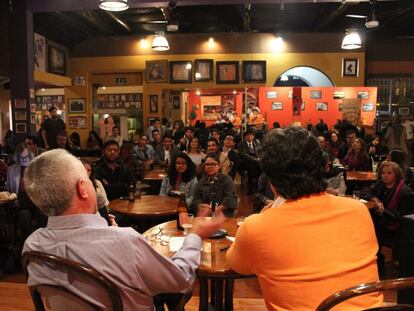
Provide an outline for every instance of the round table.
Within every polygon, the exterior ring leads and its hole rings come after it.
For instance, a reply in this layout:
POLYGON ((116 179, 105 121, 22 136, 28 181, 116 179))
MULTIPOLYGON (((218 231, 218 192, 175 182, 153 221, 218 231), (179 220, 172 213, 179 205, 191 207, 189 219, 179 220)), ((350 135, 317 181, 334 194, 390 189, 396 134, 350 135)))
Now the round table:
MULTIPOLYGON (((243 276, 229 268, 226 262, 226 250, 233 243, 225 238, 223 239, 207 239, 203 241, 203 247, 201 253, 201 263, 197 271, 197 276, 200 286, 200 301, 199 310, 208 310, 208 281, 210 278, 212 286, 211 290, 212 294, 211 301, 215 306, 215 310, 233 310, 233 295, 234 279, 239 278, 250 277, 252 276, 243 276)), ((160 228, 163 228, 162 232, 172 236, 183 236, 182 232, 176 229, 176 221, 170 221, 155 226, 144 232, 144 236, 154 235, 160 232, 160 228)), ((236 218, 227 218, 221 228, 226 229, 229 236, 235 237, 237 227, 236 218)), ((170 251, 168 245, 164 246, 158 243, 151 246, 160 253, 170 258, 174 253, 170 251)))

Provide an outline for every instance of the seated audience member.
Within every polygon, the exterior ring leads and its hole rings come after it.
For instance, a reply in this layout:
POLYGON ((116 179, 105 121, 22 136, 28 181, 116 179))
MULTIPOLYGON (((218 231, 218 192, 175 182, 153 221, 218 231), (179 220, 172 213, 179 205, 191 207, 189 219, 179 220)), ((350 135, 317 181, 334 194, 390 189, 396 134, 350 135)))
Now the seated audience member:
MULTIPOLYGON (((49 216, 48 226, 35 232, 26 240, 23 252, 38 251, 67 258, 91 267, 101 272, 119 289, 124 310, 154 310, 153 297, 160 293, 176 293, 191 287, 195 278, 195 273, 200 263, 200 251, 203 239, 211 235, 224 221, 223 213, 218 213, 216 219, 209 221, 196 221, 191 232, 186 236, 182 248, 170 258, 164 257, 148 244, 143 236, 131 228, 109 227, 106 221, 97 214, 95 189, 80 161, 62 149, 44 153, 34 160, 28 168, 25 177, 25 182, 29 196, 44 213, 49 216)), ((85 280, 75 274, 68 280, 64 272, 47 266, 31 263, 28 268, 29 273, 28 286, 45 283, 68 287, 78 293, 86 300, 97 305, 106 310, 110 303, 105 295, 93 286, 86 286, 85 280)), ((116 225, 112 218, 111 225, 116 225)))
POLYGON ((219 151, 219 145, 218 141, 214 138, 209 138, 207 142, 207 153, 218 153, 219 151))
POLYGON ((152 132, 153 141, 151 142, 151 146, 152 146, 154 150, 163 143, 161 138, 160 131, 158 129, 154 129, 152 132))
POLYGON ((171 160, 175 153, 176 153, 180 150, 175 146, 173 144, 173 140, 171 135, 169 134, 165 134, 162 141, 162 145, 158 146, 159 147, 155 150, 154 161, 154 165, 158 167, 159 168, 163 168, 167 167, 168 168, 171 162, 171 160))
POLYGON ((330 137, 326 146, 330 154, 332 154, 335 159, 339 158, 338 157, 339 151, 341 148, 345 148, 345 144, 341 141, 340 140, 338 135, 336 132, 332 132, 330 135, 330 137))
POLYGON ((371 161, 368 157, 366 153, 364 143, 361 138, 356 138, 353 143, 346 156, 342 160, 342 164, 348 166, 349 170, 360 171, 371 171, 372 167, 371 166, 371 161))
POLYGON ((196 129, 195 133, 195 137, 197 137, 200 145, 203 150, 207 148, 207 143, 210 133, 208 129, 206 128, 206 124, 203 120, 200 124, 198 129, 196 129))
POLYGON ((194 164, 187 154, 181 152, 177 152, 174 156, 172 160, 172 165, 170 165, 167 176, 163 179, 159 195, 162 196, 166 196, 171 195, 172 190, 173 191, 185 192, 185 201, 189 207, 193 199, 194 190, 197 183, 195 168, 194 164))
POLYGON ((240 156, 240 161, 239 168, 241 171, 246 170, 248 178, 248 194, 252 194, 256 190, 255 188, 258 179, 261 173, 260 162, 259 156, 260 144, 259 140, 255 139, 254 133, 248 129, 244 134, 244 140, 238 144, 238 149, 240 156))
POLYGON ((386 161, 391 161, 397 163, 402 170, 403 174, 403 179, 410 180, 410 181, 414 180, 414 174, 412 170, 410 169, 406 163, 406 157, 402 150, 391 150, 388 154, 386 159, 388 160, 386 161))
POLYGON ((262 129, 264 121, 264 119, 262 115, 260 113, 257 108, 255 109, 253 109, 252 113, 249 117, 249 125, 258 130, 262 129))
POLYGON ((133 181, 131 174, 127 168, 123 167, 119 157, 120 151, 119 145, 116 141, 110 140, 104 144, 104 156, 102 160, 97 164, 95 168, 96 178, 101 181, 107 194, 109 201, 122 197, 126 197, 128 194, 128 188, 129 184, 133 181))
POLYGON ((185 130, 185 136, 180 139, 179 148, 182 151, 188 151, 190 147, 190 141, 194 136, 194 129, 190 127, 187 127, 185 130))
POLYGON ((233 125, 234 130, 235 128, 236 133, 239 133, 242 127, 242 123, 241 119, 237 114, 237 112, 233 112, 232 114, 233 114, 231 122, 233 125))
MULTIPOLYGON (((8 192, 17 194, 17 201, 13 202, 13 209, 17 215, 17 224, 20 231, 19 242, 19 248, 21 248, 25 240, 30 234, 32 230, 32 219, 36 220, 36 226, 45 226, 47 219, 40 212, 36 206, 27 195, 23 177, 27 167, 34 157, 29 148, 26 144, 21 143, 16 146, 14 155, 12 156, 15 163, 9 166, 7 170, 7 175, 5 188, 8 192)), ((54 173, 49 171, 49 174, 54 173)))
POLYGON ((204 172, 203 176, 199 181, 195 188, 193 200, 190 209, 195 215, 200 210, 210 213, 219 207, 221 208, 226 216, 234 216, 237 208, 237 195, 234 184, 231 178, 227 175, 220 173, 220 161, 218 155, 215 153, 208 153, 204 163, 204 172))
POLYGON ((123 143, 123 138, 120 134, 120 129, 116 126, 115 125, 112 129, 112 135, 107 137, 106 137, 105 141, 113 140, 117 142, 119 146, 119 148, 121 148, 123 143))
POLYGON ((369 199, 375 203, 375 207, 371 212, 376 232, 379 247, 378 256, 378 267, 381 274, 384 272, 384 258, 381 253, 381 249, 386 239, 398 237, 400 230, 400 224, 402 216, 414 213, 414 192, 404 183, 402 170, 396 162, 386 161, 380 165, 378 172, 379 180, 372 186, 369 199))
POLYGON ((219 155, 221 166, 221 172, 226 175, 229 175, 233 180, 237 172, 239 160, 239 156, 238 151, 234 149, 235 145, 235 140, 234 136, 230 135, 226 135, 225 139, 224 139, 222 148, 220 148, 219 155))
POLYGON ((151 142, 153 141, 152 132, 154 129, 158 129, 160 133, 161 137, 162 135, 163 137, 164 133, 161 122, 159 119, 155 119, 152 125, 148 127, 148 128, 146 133, 149 140, 151 142))
POLYGON ((37 140, 35 136, 28 136, 25 141, 25 143, 28 147, 33 155, 35 157, 47 150, 44 149, 39 147, 37 143, 37 140))
POLYGON ((56 137, 56 148, 59 148, 67 150, 68 152, 72 152, 72 148, 70 146, 70 142, 69 144, 67 133, 65 132, 59 132, 56 137))
MULTIPOLYGON (((262 149, 262 159, 264 172, 269 178, 273 192, 287 199, 281 207, 270 207, 261 213, 250 216, 238 228, 235 241, 228 251, 226 257, 229 268, 246 275, 257 275, 264 298, 268 310, 315 310, 324 298, 338 291, 358 284, 378 281, 376 262, 377 245, 373 225, 368 211, 364 204, 355 199, 335 196, 326 193, 326 182, 323 177, 326 165, 321 149, 316 139, 305 130, 298 127, 288 127, 284 129, 273 130, 266 136, 262 149)), ((342 302, 342 310, 358 310, 380 306, 382 302, 382 294, 377 292, 342 302)))
POLYGON ((182 120, 175 120, 173 124, 173 128, 171 134, 173 138, 174 142, 175 145, 179 144, 179 143, 181 139, 184 135, 184 125, 182 120))
POLYGON ((192 161, 196 166, 197 168, 200 164, 201 166, 202 161, 205 157, 205 154, 201 151, 201 147, 199 143, 199 139, 195 137, 194 137, 190 139, 189 144, 189 148, 186 152, 192 161))
POLYGON ((327 182, 327 192, 334 195, 339 196, 345 196, 346 186, 343 171, 339 168, 333 165, 333 156, 324 151, 323 155, 326 162, 326 170, 324 176, 327 182))
POLYGON ((318 122, 315 126, 315 128, 318 134, 316 135, 319 136, 323 136, 325 137, 328 133, 328 128, 327 124, 322 120, 324 119, 319 119, 319 124, 318 122))
POLYGON ((72 150, 79 150, 81 147, 80 137, 79 133, 75 132, 74 132, 70 135, 70 139, 69 143, 71 144, 72 148, 72 150))
POLYGON ((275 196, 272 190, 270 185, 269 178, 263 173, 262 173, 259 178, 258 185, 258 202, 256 208, 255 206, 255 211, 259 212, 265 207, 274 202, 275 196))
POLYGON ((221 144, 221 137, 220 132, 217 128, 213 127, 212 126, 210 138, 212 138, 216 140, 219 147, 221 144))
POLYGON ((277 129, 281 127, 279 122, 275 121, 273 124, 273 129, 277 129))
POLYGON ((98 147, 102 149, 103 147, 103 141, 97 132, 93 131, 90 131, 89 134, 87 141, 87 145, 88 144, 94 145, 92 146, 98 145, 98 147))
POLYGON ((374 138, 371 142, 367 144, 367 152, 369 157, 374 159, 374 161, 379 162, 383 161, 387 154, 388 154, 388 150, 386 146, 382 146, 381 141, 381 137, 377 135, 374 138))
POLYGON ((103 210, 101 209, 106 209, 109 204, 109 199, 108 201, 107 195, 104 188, 102 184, 95 176, 95 170, 93 166, 90 162, 83 160, 81 160, 82 163, 87 172, 88 175, 95 189, 96 193, 97 205, 98 211, 103 210))
MULTIPOLYGON (((357 131, 355 130, 351 130, 347 132, 346 131, 346 135, 345 144, 341 144, 339 147, 338 152, 338 159, 341 160, 347 155, 353 143, 357 137, 357 131)), ((338 136, 341 137, 341 135, 338 136)))
POLYGON ((145 174, 145 170, 150 168, 154 161, 154 150, 152 146, 148 142, 148 137, 144 134, 139 136, 138 144, 133 147, 131 151, 131 156, 132 164, 135 169, 136 174, 138 179, 143 178, 145 174))
POLYGON ((320 135, 321 136, 317 136, 317 139, 321 147, 324 151, 327 151, 327 145, 326 138, 324 136, 320 135))

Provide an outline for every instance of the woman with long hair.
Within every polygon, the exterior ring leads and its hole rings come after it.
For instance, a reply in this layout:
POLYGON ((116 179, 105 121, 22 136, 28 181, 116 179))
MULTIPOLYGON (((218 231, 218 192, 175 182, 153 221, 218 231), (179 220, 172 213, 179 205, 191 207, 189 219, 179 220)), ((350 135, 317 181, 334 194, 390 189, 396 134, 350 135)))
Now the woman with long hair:
POLYGON ((344 144, 340 139, 338 135, 334 130, 330 135, 327 145, 327 149, 329 153, 333 155, 334 158, 338 158, 338 155, 340 147, 344 144))
POLYGON ((102 208, 106 208, 108 206, 109 202, 107 195, 104 188, 102 184, 95 176, 94 166, 88 161, 84 160, 81 160, 88 174, 89 178, 91 181, 96 191, 97 195, 97 204, 98 210, 102 208))
POLYGON ((174 142, 174 144, 178 144, 180 141, 180 140, 184 135, 184 124, 182 120, 178 120, 174 121, 171 134, 173 138, 174 142))
POLYGON ((349 149, 347 154, 342 161, 342 164, 348 166, 349 170, 360 171, 371 171, 371 162, 367 155, 364 143, 361 138, 356 138, 349 149))
POLYGON ((205 156, 205 154, 201 151, 201 147, 199 143, 199 139, 196 137, 194 137, 189 140, 189 150, 186 152, 196 166, 199 166, 204 158, 205 156))
POLYGON ((163 179, 159 195, 162 196, 167 196, 173 194, 174 191, 181 192, 185 192, 185 201, 189 207, 193 199, 194 190, 197 183, 197 179, 195 175, 195 165, 191 159, 188 155, 182 152, 177 152, 172 159, 171 164, 169 168, 167 176, 163 179))

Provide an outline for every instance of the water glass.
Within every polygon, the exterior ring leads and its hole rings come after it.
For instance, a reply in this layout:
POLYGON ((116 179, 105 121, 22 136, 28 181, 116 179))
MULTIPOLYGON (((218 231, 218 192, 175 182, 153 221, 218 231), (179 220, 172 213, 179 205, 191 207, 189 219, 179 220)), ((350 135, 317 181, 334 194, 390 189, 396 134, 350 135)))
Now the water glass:
POLYGON ((182 234, 187 235, 187 231, 193 227, 194 221, 194 215, 192 214, 188 214, 188 216, 186 220, 181 225, 184 229, 184 233, 182 234))

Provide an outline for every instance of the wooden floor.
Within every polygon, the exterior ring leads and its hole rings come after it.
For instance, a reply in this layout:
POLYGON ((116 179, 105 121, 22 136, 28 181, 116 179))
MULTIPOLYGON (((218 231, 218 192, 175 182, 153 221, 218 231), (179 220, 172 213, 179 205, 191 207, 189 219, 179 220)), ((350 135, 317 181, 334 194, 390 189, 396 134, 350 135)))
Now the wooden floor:
MULTIPOLYGON (((29 291, 25 284, 25 279, 23 273, 19 273, 11 275, 0 275, 0 311, 23 311, 34 310, 31 300, 29 291)), ((266 309, 258 283, 254 277, 250 279, 240 279, 235 281, 234 296, 234 310, 239 311, 261 311, 266 309)), ((240 201, 238 214, 242 216, 249 216, 253 211, 253 202, 252 197, 242 194, 240 190, 240 185, 237 185, 240 201)), ((193 311, 198 310, 198 285, 196 281, 194 288, 194 295, 185 308, 188 311, 193 311)), ((387 271, 387 278, 395 277, 395 269, 390 260, 390 251, 386 249, 387 271)), ((385 293, 385 301, 391 303, 396 302, 396 294, 393 292, 385 293)), ((235 184, 238 184, 237 179, 235 184)))

